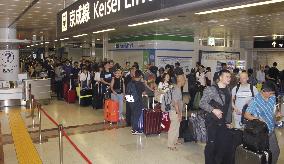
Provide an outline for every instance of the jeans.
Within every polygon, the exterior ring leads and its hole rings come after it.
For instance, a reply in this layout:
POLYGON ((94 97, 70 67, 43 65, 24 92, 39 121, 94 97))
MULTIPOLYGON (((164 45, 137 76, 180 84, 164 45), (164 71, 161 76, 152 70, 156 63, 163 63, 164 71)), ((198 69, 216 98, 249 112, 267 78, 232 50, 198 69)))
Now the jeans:
POLYGON ((119 117, 120 119, 123 118, 123 102, 124 98, 123 94, 113 94, 112 92, 111 97, 111 99, 115 101, 118 101, 119 105, 119 117))
POLYGON ((137 131, 142 130, 139 127, 138 123, 139 121, 140 115, 141 117, 143 107, 143 103, 141 101, 140 103, 136 104, 138 103, 129 103, 129 105, 131 109, 131 120, 132 130, 137 131))

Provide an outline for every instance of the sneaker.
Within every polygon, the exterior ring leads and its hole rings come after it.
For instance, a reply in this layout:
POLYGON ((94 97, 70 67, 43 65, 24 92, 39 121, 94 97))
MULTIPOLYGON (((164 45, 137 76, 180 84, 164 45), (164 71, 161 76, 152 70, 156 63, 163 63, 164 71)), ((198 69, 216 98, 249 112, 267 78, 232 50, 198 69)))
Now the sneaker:
POLYGON ((137 131, 132 131, 132 135, 140 135, 144 133, 137 131))

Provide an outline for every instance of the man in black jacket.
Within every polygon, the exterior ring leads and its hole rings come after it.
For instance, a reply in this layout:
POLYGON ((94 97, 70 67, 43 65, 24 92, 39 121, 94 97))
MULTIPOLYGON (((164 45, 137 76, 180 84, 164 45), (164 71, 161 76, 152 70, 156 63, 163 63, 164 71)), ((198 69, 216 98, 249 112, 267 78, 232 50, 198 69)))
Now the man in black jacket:
POLYGON ((232 102, 230 90, 228 87, 229 83, 230 85, 231 75, 230 71, 226 70, 220 70, 219 75, 218 82, 209 87, 204 90, 203 96, 200 101, 200 108, 207 112, 205 124, 206 124, 207 136, 207 141, 205 149, 205 164, 228 164, 231 162, 225 160, 231 160, 230 158, 226 158, 231 154, 227 154, 230 144, 228 130, 227 128, 231 128, 232 116, 232 102))

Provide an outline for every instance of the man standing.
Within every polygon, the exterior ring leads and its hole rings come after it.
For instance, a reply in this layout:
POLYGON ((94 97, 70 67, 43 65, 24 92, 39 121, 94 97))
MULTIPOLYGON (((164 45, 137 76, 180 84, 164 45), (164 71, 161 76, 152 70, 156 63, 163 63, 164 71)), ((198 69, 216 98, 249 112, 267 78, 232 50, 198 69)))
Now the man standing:
MULTIPOLYGON (((213 82, 217 83, 217 81, 219 77, 218 78, 219 73, 218 70, 216 73, 215 71, 213 78, 213 82)), ((221 70, 219 71, 225 70, 227 70, 227 64, 225 63, 221 63, 221 70)))
POLYGON ((145 84, 142 82, 141 81, 143 77, 143 74, 141 70, 136 70, 135 73, 133 80, 130 81, 127 86, 126 91, 126 95, 128 95, 133 97, 133 101, 129 102, 129 106, 131 110, 131 122, 132 130, 131 132, 133 135, 142 134, 142 129, 139 128, 139 119, 141 116, 142 110, 144 107, 142 96, 142 94, 145 90, 145 84))
POLYGON ((220 70, 219 75, 218 82, 209 87, 204 90, 203 96, 200 101, 200 108, 206 111, 207 113, 205 122, 207 131, 207 137, 208 137, 204 152, 205 154, 205 164, 230 163, 230 162, 225 160, 232 160, 225 158, 230 155, 227 150, 230 148, 230 144, 228 130, 227 128, 231 128, 232 114, 231 95, 230 90, 228 87, 229 83, 230 85, 231 75, 230 71, 226 70, 220 70))
POLYGON ((277 62, 274 62, 273 64, 273 68, 272 66, 268 71, 268 75, 266 76, 268 80, 270 80, 274 82, 276 85, 277 83, 279 78, 280 72, 277 68, 277 62))
POLYGON ((242 111, 245 105, 249 104, 251 100, 254 96, 258 94, 256 87, 251 84, 248 83, 248 75, 246 72, 242 72, 240 75, 240 83, 232 89, 232 105, 233 109, 234 125, 235 128, 242 128, 242 124, 241 119, 242 115, 242 111))
POLYGON ((249 105, 247 109, 245 114, 245 118, 249 120, 258 119, 266 123, 268 127, 269 131, 269 148, 272 153, 272 164, 276 164, 277 163, 280 152, 280 151, 277 139, 275 132, 275 115, 276 115, 275 111, 276 99, 275 95, 276 87, 274 83, 270 81, 268 81, 263 84, 261 92, 257 95, 249 105))
POLYGON ((102 71, 100 75, 101 81, 103 85, 102 86, 102 93, 105 93, 104 99, 106 99, 110 98, 110 85, 113 75, 111 71, 110 70, 110 64, 111 63, 107 62, 105 63, 104 64, 104 71, 102 71))
POLYGON ((172 99, 172 107, 170 111, 169 112, 169 116, 171 121, 170 126, 168 133, 168 148, 171 150, 177 150, 176 146, 178 143, 179 130, 180 124, 182 117, 181 115, 183 107, 182 94, 181 88, 185 85, 186 80, 184 75, 178 75, 177 78, 177 83, 174 89, 173 88, 172 99))

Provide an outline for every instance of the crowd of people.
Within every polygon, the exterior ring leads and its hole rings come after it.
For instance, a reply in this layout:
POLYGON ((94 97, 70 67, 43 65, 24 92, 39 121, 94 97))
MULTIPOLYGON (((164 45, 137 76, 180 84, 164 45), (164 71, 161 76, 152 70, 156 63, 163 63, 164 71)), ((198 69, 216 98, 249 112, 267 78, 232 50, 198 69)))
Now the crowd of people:
POLYGON ((93 89, 94 95, 103 94, 101 99, 97 99, 93 107, 98 109, 103 108, 103 102, 105 98, 110 98, 119 102, 119 120, 125 120, 128 126, 132 126, 132 134, 141 134, 142 132, 138 124, 143 109, 147 107, 143 99, 142 95, 146 95, 155 99, 149 98, 149 104, 162 103, 163 99, 163 95, 169 88, 173 88, 171 109, 169 112, 171 123, 168 133, 168 146, 170 150, 176 150, 179 143, 178 136, 180 123, 182 119, 182 111, 184 107, 182 98, 183 94, 183 88, 187 79, 188 85, 189 101, 187 105, 189 110, 193 108, 194 98, 197 92, 202 92, 202 97, 200 101, 200 109, 208 113, 206 120, 207 138, 208 138, 205 150, 205 158, 206 164, 212 163, 218 157, 219 161, 225 160, 226 153, 224 151, 228 142, 226 142, 226 128, 235 128, 242 129, 244 125, 244 118, 248 120, 259 119, 265 122, 269 129, 270 148, 272 152, 272 163, 276 164, 280 152, 275 133, 275 116, 279 114, 275 112, 276 96, 282 92, 284 88, 284 70, 280 72, 277 68, 277 63, 275 62, 272 67, 266 66, 261 66, 255 74, 253 69, 243 70, 236 68, 232 71, 228 71, 226 63, 222 63, 220 71, 212 72, 210 67, 205 67, 199 62, 196 63, 196 67, 191 69, 189 75, 185 75, 178 61, 174 65, 167 65, 158 69, 154 64, 150 64, 141 68, 137 62, 131 63, 128 60, 123 67, 111 60, 106 60, 102 62, 98 62, 84 59, 79 62, 67 60, 60 60, 56 58, 49 58, 43 61, 41 60, 37 61, 31 60, 25 62, 25 68, 31 77, 50 77, 54 83, 57 99, 62 100, 64 95, 62 87, 64 83, 69 83, 72 88, 79 85, 83 88, 88 88, 93 89), (126 102, 126 115, 123 114, 123 103, 127 94, 133 95, 134 101, 126 102), (222 106, 216 107, 212 102, 216 102, 222 106), (245 107, 246 111, 242 111, 245 107))

